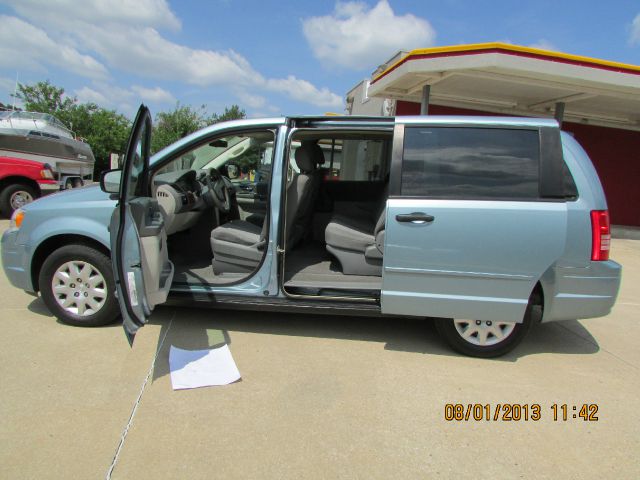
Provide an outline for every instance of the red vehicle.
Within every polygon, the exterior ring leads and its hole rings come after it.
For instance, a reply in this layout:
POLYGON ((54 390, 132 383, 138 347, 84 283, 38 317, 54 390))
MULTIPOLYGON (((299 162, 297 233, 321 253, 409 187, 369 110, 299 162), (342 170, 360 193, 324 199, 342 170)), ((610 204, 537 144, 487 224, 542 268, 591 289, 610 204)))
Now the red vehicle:
POLYGON ((43 190, 47 189, 52 190, 58 190, 58 183, 54 178, 53 171, 49 165, 29 160, 0 156, 0 210, 4 216, 10 217, 15 210, 41 196, 43 190))

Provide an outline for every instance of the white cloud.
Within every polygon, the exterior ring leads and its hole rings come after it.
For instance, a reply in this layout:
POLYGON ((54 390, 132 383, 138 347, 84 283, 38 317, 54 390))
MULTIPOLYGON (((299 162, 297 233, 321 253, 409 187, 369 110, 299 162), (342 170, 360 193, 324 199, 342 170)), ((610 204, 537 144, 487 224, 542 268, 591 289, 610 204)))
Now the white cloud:
POLYGON ((53 39, 43 30, 15 17, 0 14, 0 62, 0 66, 15 69, 24 68, 37 71, 45 71, 43 64, 57 66, 79 75, 92 78, 103 78, 108 75, 105 66, 89 55, 82 54, 72 46, 53 39))
POLYGON ((93 103, 104 106, 109 106, 111 103, 111 99, 108 99, 106 95, 93 88, 85 86, 75 91, 75 95, 79 102, 84 103, 93 103))
POLYGON ((629 41, 631 45, 640 45, 640 12, 632 22, 631 27, 631 31, 629 41))
POLYGON ((246 59, 232 50, 221 52, 210 50, 194 49, 169 41, 153 28, 136 29, 125 26, 113 26, 109 29, 98 29, 91 31, 78 31, 85 45, 98 53, 111 66, 138 75, 166 80, 170 79, 201 86, 228 84, 248 84, 261 80, 261 76, 254 71, 246 59))
MULTIPOLYGON (((215 50, 194 48, 171 41, 160 33, 160 28, 180 29, 180 22, 165 0, 86 0, 80 7, 75 0, 24 0, 10 3, 14 10, 32 23, 11 16, 9 24, 0 16, 0 66, 42 71, 42 64, 54 64, 74 73, 98 79, 107 77, 107 67, 132 74, 139 78, 168 80, 200 87, 223 86, 234 92, 253 92, 245 97, 250 108, 262 108, 267 102, 255 90, 276 91, 298 101, 320 106, 335 106, 341 97, 324 88, 318 88, 308 82, 291 76, 284 80, 266 78, 254 69, 246 58, 233 50, 215 50), (104 62, 100 63, 92 55, 104 62)), ((169 91, 146 86, 124 91, 152 102, 167 102, 174 98, 169 91)), ((97 99, 104 97, 112 107, 117 102, 104 85, 94 86, 78 90, 79 98, 92 99, 103 106, 97 99)))
POLYGON ((143 100, 147 102, 160 103, 175 103, 176 99, 171 93, 166 90, 159 87, 151 88, 135 85, 131 89, 143 100))
POLYGON ((286 79, 270 79, 266 81, 266 88, 273 91, 283 93, 295 100, 308 103, 321 107, 337 108, 342 107, 343 103, 342 97, 332 92, 326 88, 319 89, 309 82, 305 80, 299 79, 290 74, 286 79))
POLYGON ((7 92, 13 93, 15 89, 16 78, 2 77, 0 77, 0 92, 4 93, 7 92))
POLYGON ((10 96, 14 93, 16 86, 16 78, 4 77, 0 76, 0 101, 6 105, 13 105, 15 101, 15 106, 21 107, 22 105, 19 99, 15 99, 10 96))
POLYGON ((533 48, 552 51, 560 51, 560 50, 556 45, 549 41, 545 39, 541 39, 536 42, 530 45, 528 45, 532 48, 533 48))
POLYGON ((135 106, 139 101, 139 97, 131 90, 123 88, 103 82, 95 82, 91 87, 85 86, 73 92, 80 103, 95 103, 103 108, 115 109, 126 115, 131 116, 135 113, 135 106))
POLYGON ((435 38, 435 31, 428 21, 410 14, 396 15, 386 0, 380 0, 375 7, 369 9, 366 4, 356 1, 338 2, 332 14, 303 20, 303 32, 315 56, 326 65, 337 65, 351 69, 358 70, 367 68, 372 69, 398 51, 432 46, 435 38))
POLYGON ((266 105, 267 101, 265 97, 258 95, 252 94, 245 91, 239 91, 236 93, 242 105, 251 108, 262 108, 266 105))
POLYGON ((45 23, 64 29, 69 28, 69 19, 92 24, 103 24, 111 23, 124 24, 136 27, 152 26, 160 28, 164 27, 178 31, 181 27, 181 22, 171 10, 166 0, 81 0, 36 0, 4 0, 0 3, 9 3, 18 14, 38 23, 45 23))
POLYGON ((13 6, 18 13, 58 37, 63 37, 85 49, 95 52, 110 66, 136 75, 178 80, 200 86, 240 82, 246 82, 247 77, 258 76, 242 56, 233 51, 219 52, 211 50, 193 49, 168 40, 159 33, 158 28, 167 27, 176 29, 180 27, 180 22, 170 9, 165 0, 85 0, 80 8, 76 0, 22 0, 13 6))

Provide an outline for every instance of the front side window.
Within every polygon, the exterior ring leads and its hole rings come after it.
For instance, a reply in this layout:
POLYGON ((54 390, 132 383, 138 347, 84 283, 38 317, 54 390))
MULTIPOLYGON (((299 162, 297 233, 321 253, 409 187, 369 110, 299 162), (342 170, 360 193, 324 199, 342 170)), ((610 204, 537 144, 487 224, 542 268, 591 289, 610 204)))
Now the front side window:
POLYGON ((495 199, 534 199, 539 197, 539 136, 537 130, 453 127, 407 127, 405 131, 402 168, 401 195, 441 198, 495 199))
POLYGON ((147 151, 147 144, 149 124, 145 123, 136 142, 129 174, 127 193, 128 198, 141 194, 141 181, 142 175, 146 166, 145 155, 147 151))

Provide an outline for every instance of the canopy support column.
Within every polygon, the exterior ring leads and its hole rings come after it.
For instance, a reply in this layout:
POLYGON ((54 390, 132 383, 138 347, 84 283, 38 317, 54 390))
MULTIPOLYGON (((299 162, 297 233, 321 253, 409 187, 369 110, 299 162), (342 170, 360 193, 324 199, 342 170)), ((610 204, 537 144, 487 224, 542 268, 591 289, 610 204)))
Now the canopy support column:
POLYGON ((428 84, 423 86, 422 91, 421 105, 420 112, 421 115, 428 115, 430 95, 430 89, 431 85, 428 84))
POLYGON ((557 102, 555 105, 555 112, 554 116, 555 118, 558 122, 561 128, 562 126, 565 107, 565 102, 557 102))

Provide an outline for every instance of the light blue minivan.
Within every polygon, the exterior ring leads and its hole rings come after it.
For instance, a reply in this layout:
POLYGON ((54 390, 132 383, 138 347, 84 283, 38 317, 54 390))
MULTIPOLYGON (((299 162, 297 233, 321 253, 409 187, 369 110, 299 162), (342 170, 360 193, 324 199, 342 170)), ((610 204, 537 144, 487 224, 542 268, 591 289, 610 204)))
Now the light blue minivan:
POLYGON ((501 355, 516 347, 534 323, 603 316, 610 312, 619 290, 621 266, 609 259, 610 232, 606 201, 599 179, 586 153, 570 135, 561 132, 555 120, 495 117, 297 117, 235 121, 212 125, 177 142, 150 158, 151 115, 142 105, 133 128, 123 168, 103 173, 100 190, 94 186, 53 195, 16 211, 2 239, 2 262, 11 283, 29 292, 39 292, 53 314, 73 325, 101 325, 122 315, 129 342, 157 305, 170 301, 230 308, 379 316, 417 316, 434 320, 443 338, 457 351, 482 358, 501 355))

